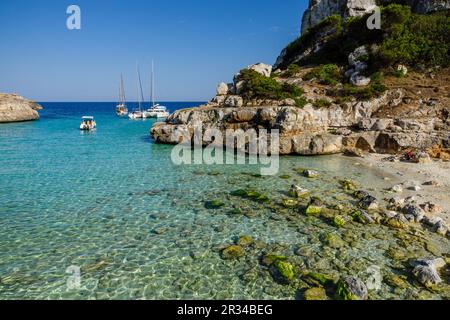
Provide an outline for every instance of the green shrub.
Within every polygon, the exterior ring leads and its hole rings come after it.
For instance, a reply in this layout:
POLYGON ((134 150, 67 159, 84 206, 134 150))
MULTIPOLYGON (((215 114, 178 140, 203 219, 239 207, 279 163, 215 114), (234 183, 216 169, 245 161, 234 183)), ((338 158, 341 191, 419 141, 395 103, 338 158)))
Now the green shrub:
POLYGON ((315 78, 320 82, 318 83, 329 85, 329 84, 334 85, 339 81, 341 80, 341 72, 338 66, 334 64, 326 64, 314 69, 308 73, 304 76, 304 80, 310 80, 314 78, 315 78))
POLYGON ((285 57, 286 65, 281 67, 286 67, 309 48, 316 39, 326 40, 319 51, 299 61, 295 61, 299 65, 312 64, 347 64, 347 56, 358 47, 362 45, 376 44, 379 49, 374 55, 363 58, 369 65, 369 70, 374 71, 390 67, 396 64, 434 66, 440 65, 445 67, 450 65, 450 13, 416 14, 411 12, 411 7, 397 4, 390 4, 382 8, 382 24, 381 29, 367 30, 366 22, 370 14, 360 17, 351 17, 342 22, 339 17, 333 16, 324 20, 316 26, 312 28, 286 48, 285 57))
POLYGON ((319 108, 323 108, 330 107, 332 103, 329 101, 325 99, 319 99, 317 100, 313 103, 314 107, 319 108))
POLYGON ((242 94, 245 98, 250 99, 267 99, 280 100, 288 98, 296 98, 301 97, 304 93, 302 89, 294 85, 289 84, 285 83, 278 83, 275 79, 266 77, 253 70, 243 70, 241 73, 241 78, 245 83, 242 94))
POLYGON ((299 73, 300 69, 300 66, 296 64, 290 64, 287 69, 282 75, 283 78, 289 78, 294 76, 299 73))
POLYGON ((369 100, 372 98, 377 97, 384 93, 387 89, 385 85, 382 84, 383 79, 383 75, 380 71, 371 75, 371 82, 369 86, 365 87, 357 87, 350 84, 345 84, 343 88, 338 90, 331 91, 332 95, 336 96, 337 98, 335 102, 338 103, 343 103, 349 101, 352 96, 359 100, 369 100))

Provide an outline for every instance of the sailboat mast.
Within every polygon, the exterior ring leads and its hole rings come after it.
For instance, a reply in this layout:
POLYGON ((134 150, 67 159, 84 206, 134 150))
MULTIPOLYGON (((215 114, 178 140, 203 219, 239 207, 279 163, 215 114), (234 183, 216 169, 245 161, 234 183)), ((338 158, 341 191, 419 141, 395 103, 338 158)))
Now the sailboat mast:
POLYGON ((123 79, 123 75, 121 73, 121 102, 125 107, 126 102, 124 85, 123 79))
POLYGON ((155 107, 154 90, 154 62, 152 59, 152 63, 151 80, 151 95, 152 105, 153 109, 155 107))

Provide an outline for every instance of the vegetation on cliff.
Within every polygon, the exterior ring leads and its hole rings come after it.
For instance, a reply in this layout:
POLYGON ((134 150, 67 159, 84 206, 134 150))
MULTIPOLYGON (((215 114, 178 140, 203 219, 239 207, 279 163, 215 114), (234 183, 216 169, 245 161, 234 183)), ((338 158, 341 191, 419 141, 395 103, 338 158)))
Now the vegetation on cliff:
POLYGON ((441 12, 425 15, 412 13, 410 7, 397 4, 391 4, 381 8, 382 22, 381 29, 369 30, 366 25, 368 15, 361 17, 351 17, 344 21, 338 15, 330 16, 314 27, 310 29, 286 48, 280 68, 285 69, 294 62, 301 65, 312 64, 325 64, 329 63, 342 64, 347 63, 347 56, 360 45, 373 45, 374 50, 367 59, 372 71, 399 64, 431 66, 448 66, 450 62, 449 56, 450 48, 450 18, 449 13, 441 12), (311 49, 318 44, 321 49, 316 52, 311 49), (308 55, 308 51, 315 52, 308 55))

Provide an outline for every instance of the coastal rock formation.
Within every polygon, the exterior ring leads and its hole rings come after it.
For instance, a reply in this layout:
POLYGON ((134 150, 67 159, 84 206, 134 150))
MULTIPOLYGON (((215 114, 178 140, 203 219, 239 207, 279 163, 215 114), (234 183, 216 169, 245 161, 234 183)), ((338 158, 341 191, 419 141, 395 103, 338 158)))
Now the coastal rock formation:
MULTIPOLYGON (((249 145, 239 146, 234 141, 226 142, 227 130, 254 132, 257 141, 267 131, 279 130, 279 154, 320 155, 343 153, 364 156, 364 153, 381 153, 394 154, 409 152, 415 154, 410 160, 418 162, 430 162, 430 157, 450 159, 450 95, 450 70, 442 58, 442 67, 436 64, 428 69, 410 70, 398 60, 387 66, 383 65, 374 53, 379 49, 379 44, 361 40, 357 45, 352 42, 350 48, 340 55, 340 59, 329 62, 333 55, 329 55, 312 65, 296 63, 311 53, 321 51, 333 51, 335 47, 320 47, 337 28, 334 17, 314 32, 289 45, 278 59, 274 67, 261 63, 249 66, 236 74, 231 84, 221 83, 214 98, 205 105, 175 112, 165 122, 155 124, 150 132, 156 142, 174 144, 192 141, 196 133, 203 133, 202 145, 206 146, 212 143, 235 147, 249 153, 253 152, 249 145), (203 137, 212 129, 220 133, 221 137, 203 137), (379 66, 377 70, 371 70, 375 65, 379 66), (316 38, 316 31, 320 37, 316 38)), ((353 16, 365 12, 370 6, 381 2, 358 0, 350 1, 312 0, 306 16, 312 17, 317 13, 317 19, 326 17, 337 12, 343 16, 353 16)), ((426 3, 420 0, 411 2, 411 8, 417 12, 426 12, 448 8, 450 1, 430 1, 426 3)), ((360 30, 349 29, 349 38, 360 30)), ((436 53, 441 51, 436 43, 436 53)), ((409 8, 399 6, 410 13, 409 8)), ((441 47, 448 45, 444 40, 441 47)))
POLYGON ((325 18, 335 14, 339 15, 344 19, 348 17, 359 16, 371 11, 375 5, 380 5, 393 3, 409 4, 414 12, 423 14, 431 12, 450 9, 450 1, 446 0, 407 0, 403 1, 387 0, 310 0, 308 9, 304 14, 302 20, 302 34, 304 34, 307 30, 316 25, 325 18))
POLYGON ((17 122, 35 120, 39 119, 39 113, 35 110, 39 110, 43 108, 36 103, 14 94, 4 94, 0 93, 0 123, 17 122))

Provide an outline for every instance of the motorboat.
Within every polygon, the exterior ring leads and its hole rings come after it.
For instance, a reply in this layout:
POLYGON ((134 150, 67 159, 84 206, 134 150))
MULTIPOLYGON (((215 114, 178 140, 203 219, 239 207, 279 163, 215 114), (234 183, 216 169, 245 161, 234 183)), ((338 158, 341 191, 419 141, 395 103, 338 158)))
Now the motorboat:
POLYGON ((93 116, 83 116, 82 119, 82 121, 80 125, 80 130, 83 131, 91 131, 96 129, 96 123, 93 116))

